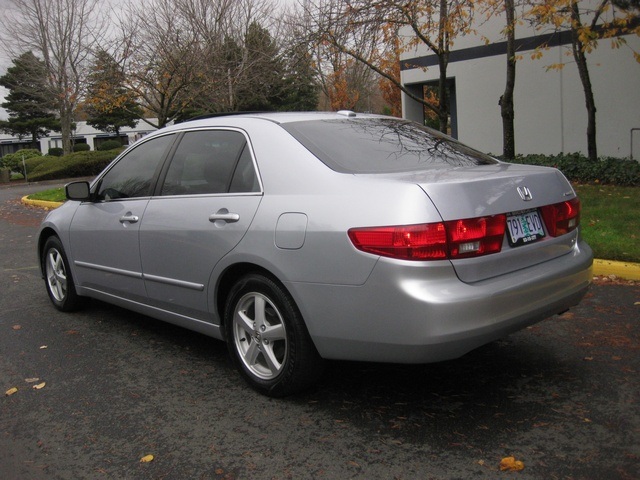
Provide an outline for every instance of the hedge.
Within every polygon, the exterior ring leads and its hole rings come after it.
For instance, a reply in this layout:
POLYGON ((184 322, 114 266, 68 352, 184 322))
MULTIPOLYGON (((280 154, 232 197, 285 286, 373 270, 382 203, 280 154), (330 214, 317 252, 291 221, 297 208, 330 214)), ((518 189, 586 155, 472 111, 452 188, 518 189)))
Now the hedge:
POLYGON ((85 143, 78 143, 73 146, 73 151, 76 152, 86 151, 90 151, 91 149, 89 145, 85 143))
POLYGON ((48 156, 27 160, 27 170, 29 173, 29 181, 35 181, 52 180, 79 177, 90 177, 95 176, 101 172, 123 149, 118 150, 100 151, 87 151, 74 153, 61 157, 50 157, 48 156), (30 167, 29 163, 35 160, 40 161, 30 167))
POLYGON ((640 186, 640 163, 634 160, 609 157, 602 157, 595 161, 590 160, 582 154, 575 153, 546 156, 542 155, 534 155, 518 156, 510 163, 516 163, 548 166, 558 168, 570 181, 585 184, 594 183, 624 186, 640 186))
POLYGON ((23 168, 23 158, 28 172, 29 172, 29 165, 36 162, 42 161, 42 155, 40 151, 36 149, 23 149, 13 153, 5 155, 0 159, 0 166, 3 167, 8 168, 12 171, 18 173, 24 173, 23 168))
POLYGON ((104 151, 112 150, 121 148, 122 147, 122 143, 118 140, 106 140, 98 146, 97 150, 104 151))
POLYGON ((51 156, 61 157, 64 153, 64 152, 63 148, 59 147, 52 147, 48 149, 48 155, 51 156))

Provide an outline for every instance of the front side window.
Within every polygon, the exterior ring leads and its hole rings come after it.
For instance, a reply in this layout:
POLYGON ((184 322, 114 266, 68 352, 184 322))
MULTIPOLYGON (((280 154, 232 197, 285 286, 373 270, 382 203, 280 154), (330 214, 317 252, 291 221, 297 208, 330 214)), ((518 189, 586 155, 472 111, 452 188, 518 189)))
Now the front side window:
POLYGON ((98 200, 111 200, 142 197, 151 195, 152 184, 157 168, 175 139, 175 135, 166 135, 148 141, 134 148, 121 158, 100 180, 96 196, 98 200))
POLYGON ((163 184, 161 195, 217 194, 230 192, 251 191, 257 182, 246 139, 240 132, 221 130, 203 130, 185 133, 174 155, 163 184))

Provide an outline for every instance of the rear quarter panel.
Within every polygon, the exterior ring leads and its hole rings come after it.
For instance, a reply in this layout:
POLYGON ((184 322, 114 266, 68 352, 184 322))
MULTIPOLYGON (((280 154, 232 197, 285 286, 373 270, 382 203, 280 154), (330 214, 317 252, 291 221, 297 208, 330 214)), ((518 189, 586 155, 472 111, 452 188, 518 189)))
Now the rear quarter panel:
POLYGON ((259 128, 249 131, 264 189, 264 197, 252 225, 240 244, 224 260, 217 268, 225 268, 231 263, 247 258, 270 270, 285 282, 305 282, 346 285, 359 285, 365 282, 379 257, 357 251, 348 238, 347 231, 354 227, 411 224, 441 220, 438 212, 419 186, 392 180, 338 173, 331 170, 277 125, 260 122, 259 128), (300 213, 306 215, 307 223, 303 246, 294 249, 280 248, 275 244, 276 226, 280 217, 287 213, 300 213))

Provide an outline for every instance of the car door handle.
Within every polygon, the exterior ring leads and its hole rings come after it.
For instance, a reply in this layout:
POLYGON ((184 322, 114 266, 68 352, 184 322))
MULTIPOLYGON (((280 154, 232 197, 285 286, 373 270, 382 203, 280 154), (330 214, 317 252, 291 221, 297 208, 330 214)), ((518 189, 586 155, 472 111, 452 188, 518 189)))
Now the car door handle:
POLYGON ((136 223, 139 221, 139 217, 135 215, 130 214, 126 214, 119 219, 120 223, 127 223, 125 222, 132 223, 136 223))
POLYGON ((227 213, 219 212, 216 213, 209 216, 209 222, 223 221, 227 223, 234 223, 239 221, 240 215, 236 213, 232 213, 226 212, 227 213))

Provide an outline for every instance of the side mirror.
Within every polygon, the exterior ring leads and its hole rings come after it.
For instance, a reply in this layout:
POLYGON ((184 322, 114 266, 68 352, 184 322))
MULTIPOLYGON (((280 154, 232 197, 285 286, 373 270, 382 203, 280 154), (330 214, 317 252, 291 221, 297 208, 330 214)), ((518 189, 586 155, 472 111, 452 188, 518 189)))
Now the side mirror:
POLYGON ((65 187, 66 198, 69 200, 84 201, 89 201, 91 196, 90 193, 90 186, 88 182, 84 181, 68 183, 65 187))

